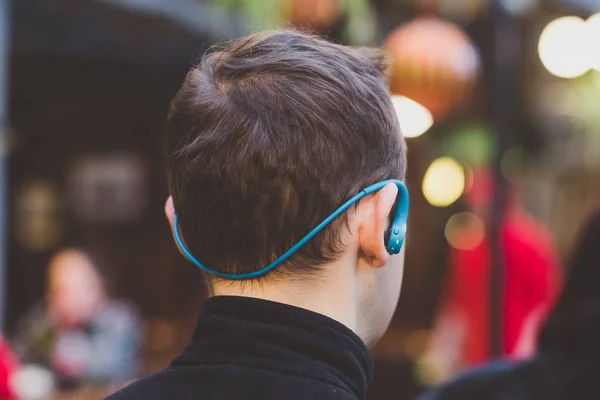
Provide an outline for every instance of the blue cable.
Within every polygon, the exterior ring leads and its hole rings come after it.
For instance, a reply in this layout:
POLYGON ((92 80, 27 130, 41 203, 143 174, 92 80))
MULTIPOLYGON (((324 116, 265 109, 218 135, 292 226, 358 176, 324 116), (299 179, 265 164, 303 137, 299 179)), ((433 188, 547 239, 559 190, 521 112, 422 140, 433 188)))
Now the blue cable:
MULTIPOLYGON (((208 268, 201 263, 191 254, 182 241, 179 230, 178 215, 174 214, 174 235, 177 244, 186 257, 199 268, 208 273, 223 278, 237 280, 249 279, 259 277, 269 272, 278 266, 286 260, 317 234, 325 227, 357 201, 364 197, 381 189, 390 183, 395 183, 399 189, 406 191, 404 184, 397 180, 392 179, 379 182, 364 189, 343 204, 304 237, 277 259, 265 267, 259 270, 247 273, 225 273, 208 268)), ((408 204, 398 204, 399 207, 408 207, 408 204)))

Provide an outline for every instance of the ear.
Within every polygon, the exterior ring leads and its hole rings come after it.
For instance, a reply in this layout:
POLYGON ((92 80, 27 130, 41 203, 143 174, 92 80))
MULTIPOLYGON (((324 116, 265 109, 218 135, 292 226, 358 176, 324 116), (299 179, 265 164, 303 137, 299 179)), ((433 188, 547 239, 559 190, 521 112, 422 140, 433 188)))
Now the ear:
MULTIPOLYGON (((170 226, 173 237, 173 241, 176 242, 175 240, 174 231, 174 222, 175 212, 173 200, 172 196, 169 196, 166 202, 165 207, 165 213, 170 226)), ((185 238, 184 238, 182 233, 180 232, 181 237, 185 244, 185 238)), ((177 248, 181 254, 183 254, 180 248, 176 245, 177 248)))
POLYGON ((385 231, 389 226, 390 216, 398 194, 398 188, 395 184, 391 183, 375 193, 362 199, 357 210, 359 225, 358 229, 359 235, 359 247, 361 255, 368 263, 374 267, 381 267, 387 264, 389 256, 384 238, 385 231))
POLYGON ((165 209, 164 209, 167 219, 168 220, 172 230, 173 230, 175 212, 173 200, 172 196, 169 196, 165 204, 165 209))

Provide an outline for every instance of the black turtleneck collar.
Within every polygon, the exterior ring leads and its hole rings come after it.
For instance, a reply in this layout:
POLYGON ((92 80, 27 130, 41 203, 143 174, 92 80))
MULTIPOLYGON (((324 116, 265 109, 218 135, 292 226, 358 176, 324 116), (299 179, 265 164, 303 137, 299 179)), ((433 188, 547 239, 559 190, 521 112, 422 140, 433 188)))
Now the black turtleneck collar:
POLYGON ((365 399, 368 385, 371 381, 373 368, 369 352, 362 340, 349 329, 340 323, 323 315, 299 308, 279 303, 245 297, 220 296, 211 298, 205 303, 196 328, 192 344, 185 349, 182 355, 173 362, 173 366, 216 364, 226 364, 272 371, 276 373, 294 375, 327 383, 353 394, 359 399, 365 399))

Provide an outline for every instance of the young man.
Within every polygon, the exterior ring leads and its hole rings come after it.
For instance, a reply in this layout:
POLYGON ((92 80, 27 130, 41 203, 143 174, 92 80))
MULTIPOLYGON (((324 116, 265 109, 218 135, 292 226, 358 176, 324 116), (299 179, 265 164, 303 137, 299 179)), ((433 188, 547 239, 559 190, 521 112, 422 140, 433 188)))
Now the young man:
POLYGON ((202 312, 190 346, 166 369, 131 385, 110 399, 274 399, 364 399, 373 371, 367 346, 374 344, 386 330, 399 296, 403 270, 403 256, 390 256, 401 249, 408 202, 403 183, 391 180, 405 177, 405 148, 385 79, 380 53, 354 50, 299 33, 286 30, 250 35, 209 54, 189 74, 173 102, 167 129, 167 167, 172 199, 167 200, 166 213, 181 251, 206 273, 211 295, 202 312))

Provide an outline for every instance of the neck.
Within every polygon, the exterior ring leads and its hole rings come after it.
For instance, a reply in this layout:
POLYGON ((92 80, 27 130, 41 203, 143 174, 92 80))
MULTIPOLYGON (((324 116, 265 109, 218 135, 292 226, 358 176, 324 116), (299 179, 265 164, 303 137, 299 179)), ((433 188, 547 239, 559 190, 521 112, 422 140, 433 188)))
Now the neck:
POLYGON ((322 270, 339 272, 335 278, 324 276, 328 274, 323 273, 316 278, 303 279, 295 278, 278 278, 274 279, 264 278, 260 281, 244 281, 216 280, 212 281, 211 296, 238 296, 262 299, 290 305, 324 315, 341 323, 357 334, 357 314, 358 310, 357 301, 358 297, 356 281, 351 274, 343 274, 344 269, 337 263, 333 263, 322 266, 322 270))

